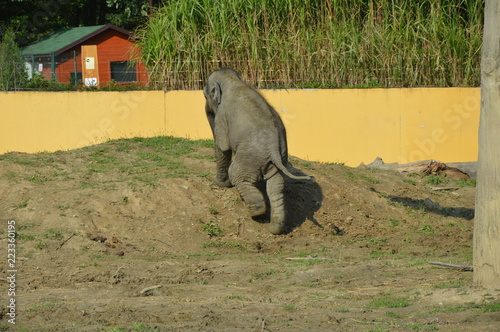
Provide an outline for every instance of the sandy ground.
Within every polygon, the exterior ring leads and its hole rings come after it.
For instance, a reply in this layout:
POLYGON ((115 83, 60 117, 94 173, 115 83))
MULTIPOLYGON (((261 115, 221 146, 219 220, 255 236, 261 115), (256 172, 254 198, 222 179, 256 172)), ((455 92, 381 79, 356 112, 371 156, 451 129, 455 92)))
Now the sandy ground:
POLYGON ((2 304, 0 330, 52 331, 498 331, 500 324, 499 291, 485 291, 472 285, 472 272, 428 264, 432 261, 472 265, 472 235, 475 187, 441 177, 428 182, 430 177, 419 174, 309 162, 292 158, 296 172, 315 176, 316 182, 286 181, 286 198, 289 234, 278 236, 270 234, 263 223, 252 220, 236 189, 215 187, 210 180, 215 167, 210 144, 181 143, 189 147, 181 152, 172 152, 166 143, 136 139, 113 141, 98 146, 72 151, 36 154, 11 153, 0 156, 0 247, 4 258, 0 261, 2 304), (8 296, 10 268, 7 260, 8 220, 14 220, 16 233, 15 296, 8 296), (10 298, 15 298, 15 325, 8 323, 12 316, 7 305, 10 298), (449 190, 435 190, 440 187, 453 187, 449 190))

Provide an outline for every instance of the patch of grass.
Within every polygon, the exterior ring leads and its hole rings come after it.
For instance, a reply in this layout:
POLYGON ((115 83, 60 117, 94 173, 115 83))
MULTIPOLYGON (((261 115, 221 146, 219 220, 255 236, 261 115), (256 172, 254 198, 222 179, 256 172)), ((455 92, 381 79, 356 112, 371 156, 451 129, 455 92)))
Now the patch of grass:
POLYGON ((94 151, 89 154, 91 161, 98 164, 116 164, 117 160, 117 158, 113 151, 108 147, 101 145, 102 146, 97 146, 94 150, 94 151))
POLYGON ((209 179, 214 176, 214 173, 213 173, 209 171, 201 173, 200 173, 195 176, 204 178, 209 179))
POLYGON ((310 168, 312 167, 312 163, 308 162, 303 162, 299 163, 299 165, 305 168, 310 168))
POLYGON ((47 243, 49 242, 43 241, 39 242, 34 246, 38 249, 41 250, 47 247, 48 247, 49 244, 47 243))
POLYGON ((284 306, 283 304, 283 309, 288 311, 297 310, 298 310, 298 307, 294 305, 290 304, 285 304, 284 306))
POLYGON ((148 326, 142 323, 134 323, 131 328, 130 326, 127 327, 108 327, 102 330, 102 331, 109 332, 156 332, 161 330, 156 329, 158 328, 148 326))
POLYGON ((460 288, 465 287, 466 283, 464 280, 449 280, 435 285, 433 287, 437 289, 460 288))
POLYGON ((28 205, 29 199, 27 199, 15 205, 14 206, 15 210, 16 209, 26 208, 28 205))
POLYGON ((23 230, 27 230, 32 228, 36 226, 35 224, 29 224, 25 225, 17 224, 17 229, 18 231, 23 230))
POLYGON ((195 146, 198 147, 203 148, 207 148, 214 149, 215 145, 215 143, 213 139, 198 139, 200 140, 196 140, 192 141, 195 146))
POLYGON ((204 224, 202 228, 205 233, 210 237, 218 237, 223 235, 224 233, 223 229, 218 225, 217 224, 215 220, 210 220, 210 221, 204 224))
POLYGON ((371 249, 370 256, 372 258, 379 258, 385 255, 387 253, 383 251, 378 249, 373 249, 372 251, 371 249))
POLYGON ((245 296, 232 294, 233 295, 229 295, 225 297, 226 299, 231 300, 246 301, 248 300, 245 296))
POLYGON ((392 228, 393 226, 393 228, 398 226, 400 222, 396 219, 392 218, 391 217, 389 221, 391 226, 392 228))
MULTIPOLYGON (((80 179, 75 185, 76 189, 97 188, 114 189, 118 187, 118 183, 127 183, 134 189, 145 185, 155 187, 164 178, 185 178, 192 173, 179 157, 214 159, 213 154, 207 155, 200 153, 196 150, 203 148, 213 148, 214 140, 201 140, 193 141, 186 139, 167 136, 149 138, 139 138, 112 140, 102 144, 86 147, 76 150, 34 154, 10 153, 1 155, 0 159, 25 166, 21 172, 7 172, 6 177, 14 181, 29 181, 33 183, 42 184, 55 179, 65 181, 69 180, 80 179), (98 175, 111 175, 112 181, 100 181, 98 175), (36 168, 47 166, 54 168, 52 172, 36 168), (70 163, 66 162, 68 158, 76 162, 70 163)), ((211 177, 211 172, 204 172, 198 176, 211 177)), ((15 208, 25 207, 20 205, 15 208)))
POLYGON ((358 180, 362 180, 372 184, 379 184, 380 182, 379 180, 364 174, 360 173, 355 173, 348 171, 346 175, 349 178, 356 182, 358 180))
POLYGON ((450 179, 447 177, 442 176, 435 174, 429 176, 426 182, 430 185, 436 185, 445 184, 449 183, 450 179))
POLYGON ((388 239, 387 238, 383 238, 379 239, 370 238, 368 241, 369 243, 377 245, 386 245, 388 243, 388 239))
POLYGON ((411 185, 416 186, 417 184, 415 180, 411 179, 403 179, 403 182, 407 183, 411 185))
POLYGON ((163 152, 174 157, 178 157, 189 153, 195 151, 193 142, 189 140, 184 138, 180 138, 169 136, 156 136, 158 137, 144 138, 135 138, 136 141, 140 141, 143 146, 155 148, 159 152, 163 152))
POLYGON ((93 253, 92 253, 89 255, 92 260, 104 260, 107 258, 104 256, 99 254, 93 253))
POLYGON ((377 298, 372 301, 368 306, 369 309, 380 308, 401 308, 409 306, 411 304, 410 301, 409 297, 393 297, 388 295, 384 295, 382 296, 377 298))
POLYGON ((145 176, 134 176, 132 179, 142 182, 142 183, 150 186, 153 187, 153 188, 158 186, 158 177, 154 176, 149 176, 143 175, 145 176))
POLYGON ((64 239, 63 233, 61 230, 53 228, 49 228, 51 229, 47 229, 46 232, 41 235, 43 237, 47 239, 61 240, 64 239))
POLYGON ((16 173, 11 171, 8 171, 4 173, 4 176, 10 181, 17 182, 19 177, 20 176, 16 173))
POLYGON ((36 236, 34 235, 28 234, 24 234, 16 233, 16 237, 19 241, 20 240, 32 241, 36 239, 36 236))
POLYGON ((40 166, 40 164, 37 160, 33 160, 29 158, 26 158, 28 155, 20 153, 10 152, 12 153, 8 153, 1 155, 0 156, 0 160, 8 161, 12 163, 20 165, 36 167, 40 166))
POLYGON ((431 235, 435 235, 438 233, 429 225, 426 224, 421 227, 419 232, 417 233, 422 233, 420 234, 431 236, 431 235))
POLYGON ((100 265, 96 262, 94 262, 90 264, 85 264, 77 265, 76 268, 81 269, 83 269, 89 267, 97 267, 100 265))
POLYGON ((386 315, 392 318, 394 318, 401 319, 405 317, 404 315, 395 313, 391 311, 387 311, 389 312, 386 312, 386 315))
POLYGON ((496 303, 485 304, 482 309, 483 312, 496 312, 500 311, 500 302, 496 302, 496 303))
POLYGON ((330 295, 326 293, 322 293, 314 292, 309 294, 312 301, 321 301, 326 299, 330 297, 330 295))
POLYGON ((55 301, 46 300, 48 301, 43 301, 36 303, 29 307, 27 309, 28 312, 36 312, 47 309, 50 309, 57 305, 55 301))
POLYGON ((475 180, 467 179, 461 179, 457 181, 456 180, 456 185, 460 187, 470 186, 472 187, 476 187, 476 182, 475 180))
POLYGON ((218 208, 212 205, 209 207, 209 211, 211 215, 215 215, 219 214, 218 208))
POLYGON ((403 204, 403 206, 406 206, 407 208, 407 215, 412 218, 419 219, 417 218, 425 217, 427 214, 425 208, 422 206, 421 205, 419 209, 415 209, 409 206, 407 206, 403 204))
POLYGON ((225 241, 219 241, 221 242, 215 241, 210 241, 208 242, 203 244, 202 247, 205 248, 230 248, 245 249, 248 248, 244 245, 236 241, 227 242, 225 241))
POLYGON ((434 331, 438 330, 438 329, 435 324, 428 324, 410 323, 412 324, 407 324, 407 327, 415 331, 434 331))
POLYGON ((278 274, 283 273, 283 271, 281 271, 274 269, 270 268, 272 269, 270 269, 263 273, 256 273, 252 274, 252 276, 258 279, 262 279, 267 276, 270 276, 278 274))
POLYGON ((456 313, 465 311, 470 309, 479 308, 480 306, 476 304, 471 302, 472 303, 468 303, 461 305, 446 305, 433 307, 433 308, 429 310, 430 315, 431 314, 438 313, 456 313))

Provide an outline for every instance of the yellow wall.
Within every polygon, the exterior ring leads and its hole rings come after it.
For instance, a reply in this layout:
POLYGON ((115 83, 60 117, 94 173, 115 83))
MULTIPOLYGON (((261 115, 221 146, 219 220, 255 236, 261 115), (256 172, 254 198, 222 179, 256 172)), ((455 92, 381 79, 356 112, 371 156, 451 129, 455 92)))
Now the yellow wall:
MULTIPOLYGON (((289 153, 303 159, 326 162, 343 162, 351 166, 372 162, 378 156, 386 162, 406 163, 419 160, 436 159, 446 162, 473 161, 477 159, 477 136, 480 102, 480 88, 416 88, 412 89, 355 89, 333 90, 263 90, 263 94, 281 116, 287 129, 289 153)), ((136 91, 132 92, 14 92, 0 93, 0 153, 13 151, 32 152, 51 151, 72 149, 105 141, 111 139, 144 136, 169 135, 194 139, 212 137, 204 111, 204 98, 201 91, 136 91)))

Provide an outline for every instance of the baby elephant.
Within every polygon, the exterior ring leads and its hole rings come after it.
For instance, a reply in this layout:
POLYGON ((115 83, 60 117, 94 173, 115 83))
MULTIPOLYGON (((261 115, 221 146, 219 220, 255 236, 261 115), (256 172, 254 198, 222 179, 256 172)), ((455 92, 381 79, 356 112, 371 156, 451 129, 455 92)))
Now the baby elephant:
POLYGON ((278 114, 255 89, 243 81, 236 71, 229 69, 221 69, 214 72, 209 76, 204 89, 204 95, 206 99, 205 111, 214 137, 217 174, 214 180, 215 184, 226 187, 235 186, 248 206, 252 217, 260 216, 266 214, 266 203, 263 193, 255 186, 259 181, 266 180, 266 189, 271 207, 271 220, 267 227, 272 234, 282 234, 285 230, 284 185, 283 173, 291 178, 301 180, 311 180, 310 176, 296 176, 290 173, 286 167, 288 160, 286 133, 284 126, 278 114))

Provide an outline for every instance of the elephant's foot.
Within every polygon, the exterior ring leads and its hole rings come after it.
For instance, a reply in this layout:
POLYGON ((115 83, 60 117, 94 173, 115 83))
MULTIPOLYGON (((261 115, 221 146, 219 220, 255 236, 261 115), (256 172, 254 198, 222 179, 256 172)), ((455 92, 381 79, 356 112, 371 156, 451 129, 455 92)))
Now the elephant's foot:
POLYGON ((286 232, 285 225, 285 217, 284 194, 283 195, 284 187, 284 179, 280 173, 277 173, 267 180, 267 192, 269 197, 271 209, 271 221, 268 225, 268 230, 272 233, 276 235, 282 234, 286 232))
POLYGON ((260 201, 252 203, 250 203, 246 201, 251 217, 257 217, 265 214, 267 209, 264 201, 260 201))
POLYGON ((236 188, 237 188, 242 198, 248 207, 251 216, 254 217, 259 216, 265 214, 267 209, 263 194, 260 191, 253 183, 247 182, 241 182, 236 184, 236 188))
POLYGON ((271 233, 275 235, 279 235, 285 233, 285 229, 284 224, 275 222, 270 222, 272 223, 267 224, 267 228, 271 233))
POLYGON ((276 215, 272 210, 271 216, 271 220, 269 224, 267 224, 267 227, 270 232, 275 235, 279 235, 285 233, 286 231, 284 214, 278 215, 276 215))
POLYGON ((223 180, 221 180, 217 177, 215 177, 212 182, 218 186, 223 187, 231 187, 233 186, 230 180, 229 179, 223 180))

